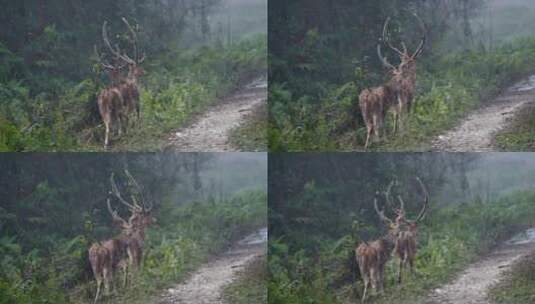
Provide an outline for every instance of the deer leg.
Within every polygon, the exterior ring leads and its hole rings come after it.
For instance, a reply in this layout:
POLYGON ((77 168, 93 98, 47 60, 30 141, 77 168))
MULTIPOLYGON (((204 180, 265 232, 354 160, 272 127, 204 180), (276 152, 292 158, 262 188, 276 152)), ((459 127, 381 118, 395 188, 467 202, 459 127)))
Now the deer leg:
POLYGON ((120 116, 121 115, 119 115, 116 120, 117 122, 117 129, 119 137, 122 135, 122 120, 120 116))
POLYGON ((363 303, 366 299, 367 292, 368 286, 370 282, 369 281, 369 277, 367 275, 363 275, 364 284, 364 288, 363 295, 361 300, 363 303))
POLYGON ((102 282, 102 277, 98 276, 96 277, 97 285, 97 289, 95 297, 93 304, 97 303, 98 299, 100 295, 101 288, 102 282))
POLYGON ((372 267, 370 270, 370 281, 372 289, 374 289, 376 294, 378 293, 377 284, 377 271, 372 267))
POLYGON ((123 126, 124 130, 125 135, 126 134, 129 127, 129 122, 128 113, 124 113, 123 116, 124 122, 123 126))
POLYGON ((104 148, 106 149, 109 145, 110 126, 110 122, 111 122, 109 118, 104 120, 105 128, 105 135, 104 148))
POLYGON ((398 271, 398 284, 401 284, 402 278, 402 272, 403 264, 403 260, 400 256, 398 271))
POLYGON ((124 289, 127 285, 128 268, 129 267, 125 264, 123 267, 123 287, 124 289))
POLYGON ((111 277, 111 272, 108 268, 104 268, 103 271, 104 284, 105 294, 108 295, 110 294, 110 283, 112 278, 111 277))
POLYGON ((404 101, 405 97, 403 96, 398 96, 398 130, 399 132, 403 132, 404 116, 404 101))
POLYGON ((373 119, 373 123, 374 129, 373 127, 374 133, 375 138, 379 138, 380 136, 379 132, 380 124, 380 119, 378 115, 376 114, 374 114, 372 118, 373 119))
POLYGON ((365 147, 363 148, 367 149, 369 146, 369 142, 373 129, 374 128, 370 126, 368 127, 367 128, 367 133, 365 147))
POLYGON ((385 286, 384 279, 384 269, 379 272, 379 287, 382 293, 384 293, 385 286))

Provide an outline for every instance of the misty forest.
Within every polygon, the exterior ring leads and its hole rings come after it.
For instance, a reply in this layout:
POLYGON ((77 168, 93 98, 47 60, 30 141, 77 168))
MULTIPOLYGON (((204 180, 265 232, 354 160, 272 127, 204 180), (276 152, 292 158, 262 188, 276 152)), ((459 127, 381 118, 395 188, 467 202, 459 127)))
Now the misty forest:
POLYGON ((0 154, 0 273, 0 303, 95 303, 98 276, 101 282, 100 294, 96 303, 191 303, 189 299, 203 295, 206 300, 216 296, 226 303, 260 303, 268 301, 264 281, 266 233, 258 242, 255 232, 266 227, 267 181, 266 155, 253 153, 226 154, 196 153, 162 154, 8 154, 0 154), (203 266, 209 261, 226 261, 225 251, 232 256, 235 267, 219 267, 230 274, 209 274, 215 269, 203 266), (187 282, 202 274, 231 281, 223 286, 218 281, 187 288, 187 282))
POLYGON ((435 304, 458 303, 488 303, 519 304, 532 303, 535 295, 535 191, 535 159, 531 154, 515 153, 477 154, 439 153, 411 154, 400 153, 386 154, 345 154, 272 154, 269 159, 269 210, 268 285, 269 303, 418 303, 435 304), (367 277, 370 283, 364 296, 364 282, 367 277), (399 273, 400 261, 404 261, 401 277, 399 273))
POLYGON ((269 5, 269 97, 270 117, 268 134, 271 151, 345 150, 400 151, 466 151, 499 150, 516 151, 533 150, 535 131, 533 106, 529 102, 533 99, 535 56, 535 41, 534 34, 535 2, 525 0, 502 1, 495 0, 365 1, 275 1, 269 5), (368 131, 372 134, 366 148, 368 131))
MULTIPOLYGON (((124 151, 157 151, 169 146, 174 150, 184 150, 173 139, 175 132, 195 122, 196 117, 226 100, 232 93, 258 79, 265 79, 267 44, 267 0, 207 0, 147 1, 131 0, 109 1, 25 1, 3 1, 0 15, 0 151, 97 151, 105 149, 124 151), (110 122, 109 141, 105 148, 106 119, 110 122)), ((243 125, 228 131, 228 141, 238 150, 256 151, 265 147, 265 138, 259 128, 265 128, 265 108, 256 103, 243 125)), ((208 151, 198 147, 189 147, 189 151, 208 151)), ((224 122, 231 119, 223 116, 218 120, 224 122)))

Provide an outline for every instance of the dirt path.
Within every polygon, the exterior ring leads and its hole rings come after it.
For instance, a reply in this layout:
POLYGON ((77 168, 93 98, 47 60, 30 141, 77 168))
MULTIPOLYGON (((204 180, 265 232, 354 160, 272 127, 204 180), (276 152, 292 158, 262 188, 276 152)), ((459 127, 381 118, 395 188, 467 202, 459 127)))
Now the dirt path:
POLYGON ((455 304, 459 303, 466 304, 488 304, 487 293, 488 288, 499 281, 503 273, 512 267, 511 266, 521 258, 531 253, 535 252, 535 228, 528 230, 505 243, 490 254, 481 260, 468 267, 456 278, 448 284, 439 288, 435 289, 424 303, 429 304, 455 304))
POLYGON ((267 250, 266 246, 267 238, 267 228, 264 228, 237 243, 236 246, 218 258, 207 264, 191 275, 191 277, 183 283, 169 289, 158 303, 163 304, 222 304, 222 290, 224 286, 232 282, 239 271, 245 266, 256 258, 266 254, 267 250))
POLYGON ((530 102, 535 101, 535 74, 507 89, 504 93, 488 106, 475 111, 462 121, 459 126, 435 138, 432 142, 432 149, 438 151, 461 152, 475 152, 496 151, 496 148, 492 146, 494 136, 498 131, 504 128, 522 106, 530 102))
POLYGON ((218 104, 203 114, 191 125, 173 133, 170 137, 168 147, 172 150, 188 152, 206 152, 237 151, 228 142, 230 131, 242 124, 245 120, 248 113, 252 112, 257 107, 267 101, 267 81, 264 77, 254 81, 237 92, 218 102, 218 104))

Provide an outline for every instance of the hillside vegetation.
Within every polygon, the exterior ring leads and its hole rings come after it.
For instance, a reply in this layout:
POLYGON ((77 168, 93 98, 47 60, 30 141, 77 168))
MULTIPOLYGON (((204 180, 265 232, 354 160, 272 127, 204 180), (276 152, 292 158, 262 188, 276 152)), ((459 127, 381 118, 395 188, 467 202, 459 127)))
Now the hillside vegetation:
POLYGON ((125 53, 132 54, 132 46, 121 18, 125 17, 136 28, 139 39, 139 47, 147 56, 142 65, 146 73, 140 80, 142 118, 128 129, 129 134, 120 138, 113 137, 113 150, 133 150, 154 151, 161 150, 170 132, 181 127, 219 99, 253 78, 265 74, 267 46, 265 28, 265 7, 262 1, 254 1, 247 4, 230 4, 224 0, 190 1, 141 1, 122 0, 113 2, 105 1, 56 1, 52 4, 26 4, 14 2, 4 5, 0 17, 0 55, 0 151, 95 151, 102 150, 104 129, 96 104, 98 92, 111 83, 97 59, 95 48, 108 60, 101 32, 104 20, 109 22, 112 43, 117 43, 125 53), (237 16, 231 24, 227 17, 231 13, 237 16), (250 24, 247 31, 239 29, 241 24, 250 24))

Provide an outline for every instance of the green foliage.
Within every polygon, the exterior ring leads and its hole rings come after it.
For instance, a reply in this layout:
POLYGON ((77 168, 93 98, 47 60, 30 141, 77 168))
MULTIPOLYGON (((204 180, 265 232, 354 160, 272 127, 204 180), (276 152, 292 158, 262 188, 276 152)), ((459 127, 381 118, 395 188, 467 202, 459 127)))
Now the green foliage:
MULTIPOLYGON (((108 299, 115 303, 145 303, 157 290, 183 279, 186 274, 205 262, 211 256, 219 252, 238 238, 251 231, 266 224, 266 193, 258 190, 247 190, 238 193, 228 200, 219 200, 211 199, 189 203, 177 208, 174 202, 166 202, 168 209, 155 217, 159 220, 159 226, 149 229, 142 270, 137 274, 131 286, 124 290, 119 290, 115 297, 108 299)), ((92 278, 88 265, 87 249, 91 246, 86 236, 80 235, 70 239, 40 234, 41 242, 36 238, 29 238, 36 248, 27 252, 22 249, 15 238, 5 236, 0 239, 0 298, 0 303, 89 303, 93 297, 92 278)), ((46 184, 39 186, 36 202, 53 201, 53 193, 46 184)), ((41 223, 45 218, 33 217, 32 222, 41 223)), ((58 210, 59 206, 46 206, 52 210, 58 210)), ((37 206, 28 206, 29 210, 36 210, 37 206)))
POLYGON ((498 304, 517 304, 530 303, 534 301, 535 297, 533 294, 533 290, 535 290, 535 255, 532 254, 522 258, 513 265, 512 269, 505 274, 505 279, 491 288, 489 292, 491 299, 498 304))
POLYGON ((230 141, 235 147, 239 147, 239 150, 244 151, 267 151, 267 136, 266 132, 267 128, 267 106, 262 106, 249 115, 247 120, 244 124, 233 130, 230 136, 230 141))
MULTIPOLYGON (((397 262, 393 259, 388 265, 386 274, 387 282, 387 290, 393 290, 380 297, 373 297, 371 302, 380 303, 414 303, 417 296, 426 295, 425 291, 448 279, 453 273, 517 231, 534 224, 535 208, 532 203, 535 198, 535 192, 518 192, 494 201, 485 202, 479 201, 432 210, 425 221, 420 227, 420 244, 415 266, 417 275, 407 277, 402 287, 394 290, 388 287, 395 285, 396 269, 397 262)), ((303 235, 287 231, 281 239, 274 235, 269 241, 269 303, 345 303, 346 299, 356 297, 363 287, 360 281, 355 284, 356 275, 351 271, 357 271, 354 259, 353 251, 357 243, 353 236, 347 230, 351 227, 345 227, 346 235, 340 233, 339 238, 320 238, 310 236, 304 239, 303 235)))
MULTIPOLYGON (((535 64, 535 39, 520 39, 491 51, 475 50, 447 55, 443 57, 421 62, 418 77, 418 92, 403 133, 397 136, 389 135, 386 141, 374 145, 375 150, 392 150, 423 149, 422 145, 432 136, 453 125, 469 111, 491 100, 500 89, 532 71, 530 67, 535 64)), ((311 95, 304 95, 298 98, 282 86, 275 84, 270 87, 270 149, 277 151, 322 150, 362 150, 366 132, 358 108, 358 93, 365 85, 356 85, 364 80, 358 80, 339 86, 331 86, 319 99, 311 95)), ((392 120, 388 119, 385 129, 390 133, 392 120)))
POLYGON ((265 303, 267 303, 267 299, 268 297, 266 285, 267 280, 266 267, 266 262, 264 258, 258 258, 246 266, 246 267, 239 275, 237 280, 226 286, 223 292, 224 303, 233 304, 265 303))
MULTIPOLYGON (((142 110, 142 121, 130 127, 130 134, 116 144, 118 150, 158 150, 164 143, 159 140, 170 131, 179 128, 189 121, 191 117, 210 106, 220 97, 228 93, 239 85, 262 73, 266 66, 266 36, 258 35, 228 46, 206 46, 198 49, 180 50, 169 52, 154 59, 149 64, 146 79, 142 80, 141 102, 142 110)), ((104 85, 95 79, 85 79, 77 83, 48 77, 39 81, 49 87, 39 91, 46 92, 34 96, 23 82, 12 80, 0 83, 0 117, 4 117, 0 122, 0 151, 95 150, 101 149, 103 130, 96 103, 97 93, 104 85)), ((11 63, 6 61, 3 67, 7 70, 11 63)), ((43 60, 43 67, 50 68, 43 60)))

